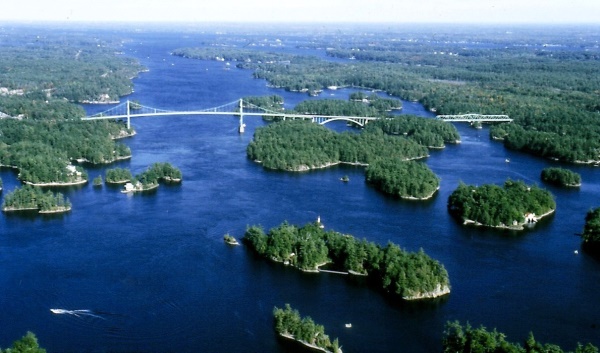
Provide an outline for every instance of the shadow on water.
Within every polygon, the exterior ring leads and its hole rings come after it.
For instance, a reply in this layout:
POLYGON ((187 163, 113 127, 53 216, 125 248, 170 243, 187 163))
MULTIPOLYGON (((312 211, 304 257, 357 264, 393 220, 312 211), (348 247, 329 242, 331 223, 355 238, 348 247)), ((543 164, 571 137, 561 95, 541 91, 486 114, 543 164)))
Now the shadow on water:
MULTIPOLYGON (((13 218, 18 218, 24 220, 30 221, 34 221, 41 216, 38 211, 39 210, 19 210, 21 211, 17 211, 3 212, 3 213, 8 219, 13 218)), ((46 216, 50 218, 44 218, 47 219, 56 219, 51 217, 55 216, 59 218, 64 214, 43 214, 43 216, 46 216)))
POLYGON ((421 314, 428 311, 433 312, 440 308, 448 302, 449 298, 452 294, 448 294, 440 297, 431 299, 415 300, 405 300, 396 295, 389 293, 382 293, 386 304, 390 307, 402 313, 406 313, 421 314))
POLYGON ((588 242, 584 243, 582 243, 581 247, 585 254, 590 256, 593 259, 598 262, 600 262, 600 244, 592 244, 588 242))

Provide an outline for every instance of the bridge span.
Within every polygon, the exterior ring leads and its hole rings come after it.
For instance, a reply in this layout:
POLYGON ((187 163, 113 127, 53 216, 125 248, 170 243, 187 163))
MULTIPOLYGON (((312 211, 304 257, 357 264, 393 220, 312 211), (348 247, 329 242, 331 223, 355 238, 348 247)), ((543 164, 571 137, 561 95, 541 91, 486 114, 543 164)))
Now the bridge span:
POLYGON ((144 106, 140 104, 129 101, 129 100, 103 112, 82 118, 82 120, 127 119, 127 128, 131 127, 131 118, 165 116, 198 115, 226 115, 239 117, 239 131, 243 134, 245 125, 243 121, 243 116, 258 116, 278 118, 283 120, 290 119, 299 119, 308 120, 323 125, 329 122, 340 120, 351 122, 359 126, 364 127, 369 121, 381 119, 377 117, 335 116, 312 114, 309 113, 305 114, 278 112, 265 109, 239 99, 239 100, 216 107, 201 110, 181 111, 166 110, 144 106))
MULTIPOLYGON (((266 109, 244 101, 243 98, 217 107, 200 110, 184 111, 177 111, 154 108, 145 106, 128 100, 103 112, 82 118, 84 120, 127 119, 127 128, 131 127, 131 118, 163 116, 200 115, 218 115, 239 116, 239 132, 243 134, 245 127, 243 116, 257 116, 278 118, 283 120, 290 119, 299 119, 308 120, 322 125, 334 121, 346 121, 357 125, 363 127, 370 121, 380 119, 379 117, 335 116, 312 114, 308 113, 304 114, 279 112, 266 109)), ((449 122, 510 122, 513 120, 506 115, 494 115, 465 114, 461 115, 440 115, 435 118, 449 122)))

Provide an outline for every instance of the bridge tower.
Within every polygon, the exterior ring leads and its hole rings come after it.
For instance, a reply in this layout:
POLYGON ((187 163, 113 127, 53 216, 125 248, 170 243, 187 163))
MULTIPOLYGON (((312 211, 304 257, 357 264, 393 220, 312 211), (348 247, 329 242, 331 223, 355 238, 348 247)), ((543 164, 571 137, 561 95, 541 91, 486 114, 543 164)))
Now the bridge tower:
POLYGON ((128 99, 126 102, 126 106, 127 124, 127 129, 129 129, 131 128, 130 121, 130 102, 128 99))
POLYGON ((243 121, 243 101, 241 98, 239 101, 239 133, 244 133, 245 131, 245 125, 243 121))

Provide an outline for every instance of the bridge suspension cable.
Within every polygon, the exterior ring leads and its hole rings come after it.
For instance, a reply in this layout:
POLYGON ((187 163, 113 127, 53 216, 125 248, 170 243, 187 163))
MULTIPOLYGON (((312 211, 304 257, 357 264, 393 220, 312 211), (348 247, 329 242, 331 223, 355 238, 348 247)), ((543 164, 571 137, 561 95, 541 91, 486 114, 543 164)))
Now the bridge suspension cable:
POLYGON ((341 120, 351 122, 359 126, 363 127, 370 121, 380 119, 379 117, 334 116, 311 114, 289 113, 278 111, 270 110, 239 99, 235 101, 215 107, 200 110, 182 111, 168 110, 145 106, 135 102, 127 101, 105 111, 82 118, 85 120, 118 119, 127 118, 127 127, 130 128, 130 119, 134 117, 166 116, 169 115, 230 115, 239 116, 240 126, 240 133, 244 130, 243 115, 270 117, 285 119, 299 119, 308 120, 322 125, 332 121, 341 120))
POLYGON ((493 115, 471 114, 463 114, 459 115, 439 115, 435 118, 445 121, 450 122, 512 122, 513 120, 507 115, 493 115))

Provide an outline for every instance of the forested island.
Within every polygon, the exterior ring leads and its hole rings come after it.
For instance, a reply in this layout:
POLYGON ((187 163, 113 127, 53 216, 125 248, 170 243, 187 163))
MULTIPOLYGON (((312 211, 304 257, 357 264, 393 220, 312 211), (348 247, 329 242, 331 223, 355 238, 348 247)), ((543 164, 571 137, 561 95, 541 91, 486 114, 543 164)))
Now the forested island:
POLYGON ((577 173, 574 172, 567 169, 556 167, 550 167, 548 168, 544 168, 541 173, 541 177, 542 181, 555 185, 559 186, 568 187, 577 187, 581 186, 581 176, 577 173))
POLYGON ((129 182, 133 177, 130 170, 127 168, 120 168, 116 167, 118 168, 113 168, 106 170, 105 175, 105 179, 106 183, 113 184, 123 184, 129 182))
POLYGON ((591 210, 586 213, 584 230, 582 235, 583 245, 588 248, 595 251, 600 251, 600 207, 591 210))
POLYGON ((366 165, 378 158, 396 158, 400 160, 408 160, 426 158, 429 150, 410 139, 393 137, 385 134, 381 131, 357 134, 351 133, 337 133, 323 126, 303 121, 297 120, 295 121, 282 121, 257 129, 252 140, 247 147, 247 154, 250 159, 260 162, 265 168, 292 171, 304 171, 344 163, 356 165, 366 165))
POLYGON ((280 226, 270 229, 267 235, 259 226, 249 227, 242 240, 261 257, 292 266, 307 272, 319 272, 319 267, 329 264, 335 268, 353 275, 364 275, 374 284, 385 292, 406 300, 415 300, 442 296, 450 293, 450 287, 448 273, 442 264, 425 254, 423 250, 416 252, 407 252, 395 244, 389 243, 384 247, 365 240, 359 240, 350 235, 331 231, 326 231, 317 223, 311 223, 299 228, 284 221, 280 226))
POLYGON ((495 330, 489 331, 484 327, 474 328, 468 323, 463 326, 457 321, 453 322, 448 322, 446 325, 442 342, 444 353, 471 353, 475 352, 518 353, 598 353, 598 348, 589 343, 584 346, 578 343, 574 351, 565 351, 559 346, 552 344, 543 344, 535 340, 533 333, 530 332, 527 339, 521 344, 506 341, 506 335, 495 330))
MULTIPOLYGON (((151 190, 158 187, 160 181, 172 183, 180 183, 182 180, 182 174, 180 170, 169 163, 157 163, 159 162, 153 164, 147 169, 134 177, 128 183, 127 180, 123 191, 124 193, 133 192, 139 192, 151 190)), ((127 169, 116 169, 115 178, 121 178, 128 175, 131 176, 131 172, 127 169)), ((122 179, 119 183, 123 183, 122 179)))
POLYGON ((305 317, 301 317, 298 311, 291 308, 290 304, 285 304, 285 307, 282 309, 275 307, 273 311, 275 331, 281 336, 285 338, 294 340, 310 348, 328 353, 342 353, 339 342, 337 338, 332 341, 326 333, 323 326, 315 323, 309 316, 305 317))
POLYGON ((36 210, 40 213, 61 213, 71 211, 71 204, 69 200, 65 198, 63 194, 59 193, 54 193, 48 190, 44 192, 40 187, 28 185, 25 185, 21 188, 16 188, 13 191, 6 194, 2 205, 2 210, 5 212, 29 210, 36 210))
POLYGON ((72 171, 71 162, 108 163, 131 156, 130 148, 121 143, 116 143, 116 139, 132 135, 134 131, 119 123, 106 121, 83 122, 78 119, 85 116, 83 108, 75 104, 87 102, 103 103, 114 102, 121 96, 132 92, 131 78, 144 69, 135 60, 116 56, 111 48, 115 43, 105 43, 97 39, 85 39, 69 42, 60 37, 40 37, 38 41, 26 46, 4 45, 0 57, 0 113, 5 118, 0 119, 0 165, 17 168, 19 172, 19 178, 22 182, 38 185, 64 185, 87 182, 87 174, 79 167, 72 171))
POLYGON ((252 70, 254 77, 266 79, 271 86, 315 95, 328 87, 360 87, 384 91, 393 96, 421 103, 440 114, 505 114, 514 119, 513 123, 492 126, 490 133, 493 138, 504 141, 506 147, 572 163, 600 163, 600 127, 597 123, 598 102, 596 93, 600 88, 598 80, 581 80, 581 77, 593 77, 600 59, 591 48, 592 43, 582 42, 581 47, 575 50, 546 46, 547 34, 533 31, 519 34, 526 37, 523 43, 515 43, 513 36, 494 33, 481 33, 478 38, 492 44, 495 50, 466 45, 448 34, 438 33, 433 41, 427 34, 416 35, 411 41, 383 39, 376 42, 367 36, 346 42, 338 42, 333 46, 325 38, 305 46, 311 48, 327 48, 327 55, 348 60, 344 62, 331 62, 319 58, 228 47, 182 48, 174 51, 173 55, 206 60, 222 59, 235 62, 237 67, 252 70))
POLYGON ((366 181, 385 193, 407 199, 429 199, 439 188, 440 178, 433 173, 424 163, 415 161, 402 162, 391 159, 378 159, 372 163, 366 168, 365 173, 366 181))
POLYGON ((555 211, 556 204, 551 193, 536 186, 530 186, 521 181, 513 181, 509 179, 505 182, 503 187, 489 183, 481 186, 467 185, 461 182, 449 197, 448 204, 448 209, 451 214, 458 218, 466 224, 473 224, 479 226, 514 229, 515 230, 523 230, 526 223, 534 223, 543 217, 555 211))
POLYGON ((450 124, 439 121, 411 118, 398 117, 370 123, 360 134, 350 133, 338 133, 319 125, 303 121, 281 121, 255 130, 253 139, 247 147, 247 154, 249 158, 262 164, 265 168, 289 171, 306 171, 312 169, 327 167, 338 164, 347 164, 365 166, 376 163, 370 170, 365 178, 383 192, 406 198, 422 199, 430 197, 439 187, 439 178, 424 164, 417 164, 408 161, 428 157, 428 149, 420 143, 434 144, 438 147, 443 147, 445 141, 457 142, 458 136, 455 128, 450 124))

